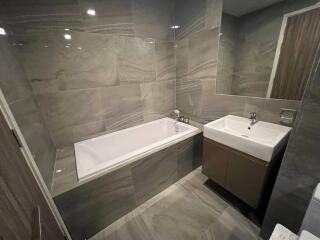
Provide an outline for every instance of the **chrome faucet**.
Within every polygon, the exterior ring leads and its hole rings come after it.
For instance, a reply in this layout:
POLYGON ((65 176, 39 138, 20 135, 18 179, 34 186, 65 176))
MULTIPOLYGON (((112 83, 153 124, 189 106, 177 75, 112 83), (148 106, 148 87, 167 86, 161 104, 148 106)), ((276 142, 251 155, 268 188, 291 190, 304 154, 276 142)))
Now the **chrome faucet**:
POLYGON ((178 123, 180 118, 180 111, 176 109, 175 111, 174 109, 175 119, 175 125, 174 123, 175 127, 175 131, 178 132, 179 132, 179 127, 178 123))
POLYGON ((249 119, 251 120, 250 125, 251 126, 255 125, 258 121, 257 120, 257 113, 255 112, 250 112, 250 116, 249 119))

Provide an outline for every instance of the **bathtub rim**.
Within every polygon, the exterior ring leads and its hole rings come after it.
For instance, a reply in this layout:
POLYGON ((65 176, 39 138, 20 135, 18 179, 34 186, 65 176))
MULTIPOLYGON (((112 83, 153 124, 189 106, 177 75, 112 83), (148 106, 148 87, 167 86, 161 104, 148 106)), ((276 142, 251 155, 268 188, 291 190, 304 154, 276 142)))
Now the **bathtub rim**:
POLYGON ((90 142, 100 138, 109 137, 129 130, 130 129, 135 129, 141 127, 141 125, 147 125, 165 120, 170 120, 168 121, 174 122, 175 120, 167 117, 148 122, 114 132, 106 134, 75 143, 74 142, 75 156, 75 160, 77 175, 76 173, 77 180, 77 184, 80 185, 98 178, 106 174, 110 173, 119 169, 135 162, 141 159, 149 156, 173 145, 183 141, 198 134, 202 132, 200 128, 187 124, 180 122, 177 123, 188 128, 185 132, 182 132, 164 139, 155 143, 146 146, 150 149, 142 151, 145 147, 123 155, 114 159, 119 159, 123 158, 125 159, 109 167, 102 167, 103 163, 98 167, 99 165, 89 170, 86 170, 90 172, 80 179, 79 174, 80 171, 77 162, 77 156, 76 145, 83 143, 90 142), (133 156, 125 158, 124 156, 131 155, 135 152, 139 152, 133 156))

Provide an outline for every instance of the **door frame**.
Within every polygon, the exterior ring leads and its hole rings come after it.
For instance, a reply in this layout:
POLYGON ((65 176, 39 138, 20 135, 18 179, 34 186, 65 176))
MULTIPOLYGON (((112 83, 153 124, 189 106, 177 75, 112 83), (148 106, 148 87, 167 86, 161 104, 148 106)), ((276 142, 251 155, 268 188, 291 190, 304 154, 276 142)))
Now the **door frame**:
POLYGON ((70 235, 66 226, 55 204, 51 194, 49 190, 46 185, 32 154, 18 125, 7 102, 3 93, 2 89, 0 87, 0 109, 11 131, 13 131, 18 139, 21 145, 20 149, 40 189, 59 227, 64 234, 68 240, 72 240, 71 235, 70 235))
POLYGON ((286 28, 287 26, 288 18, 291 17, 310 11, 315 9, 320 8, 320 2, 314 5, 304 8, 285 14, 284 15, 282 22, 281 30, 280 31, 279 38, 275 55, 273 66, 267 92, 266 98, 269 99, 270 99, 273 87, 273 84, 275 77, 279 61, 282 47, 285 35, 286 28))

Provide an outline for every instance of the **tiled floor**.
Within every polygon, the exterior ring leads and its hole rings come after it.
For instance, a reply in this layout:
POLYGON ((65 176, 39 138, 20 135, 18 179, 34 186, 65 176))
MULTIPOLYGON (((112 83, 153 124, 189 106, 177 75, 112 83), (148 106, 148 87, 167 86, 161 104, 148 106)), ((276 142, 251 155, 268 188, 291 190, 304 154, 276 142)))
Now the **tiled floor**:
POLYGON ((203 184, 208 180, 202 173, 200 169, 197 169, 170 187, 111 225, 90 239, 93 240, 187 240, 191 239, 202 240, 254 240, 258 239, 259 228, 231 206, 224 200, 203 184))

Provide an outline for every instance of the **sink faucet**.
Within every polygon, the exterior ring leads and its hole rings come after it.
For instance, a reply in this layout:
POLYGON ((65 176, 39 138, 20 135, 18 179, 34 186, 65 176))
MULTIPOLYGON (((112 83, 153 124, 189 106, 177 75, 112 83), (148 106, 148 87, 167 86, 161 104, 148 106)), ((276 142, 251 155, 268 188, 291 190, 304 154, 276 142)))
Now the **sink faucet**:
POLYGON ((257 121, 256 117, 257 119, 257 113, 255 112, 250 112, 250 116, 249 119, 251 120, 250 125, 251 126, 255 125, 258 121, 257 121))

